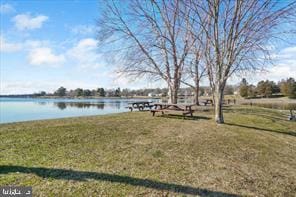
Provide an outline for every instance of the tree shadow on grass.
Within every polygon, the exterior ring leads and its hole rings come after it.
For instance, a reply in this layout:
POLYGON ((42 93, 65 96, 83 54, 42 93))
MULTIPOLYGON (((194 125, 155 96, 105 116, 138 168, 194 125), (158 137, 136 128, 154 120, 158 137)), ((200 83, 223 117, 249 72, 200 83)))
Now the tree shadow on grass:
POLYGON ((245 128, 258 130, 270 132, 279 133, 292 136, 296 137, 296 130, 295 132, 291 131, 286 131, 274 130, 265 128, 261 128, 257 127, 244 125, 231 123, 224 123, 227 125, 241 127, 245 128))
POLYGON ((177 114, 164 114, 157 117, 169 118, 176 119, 192 120, 207 120, 211 119, 211 118, 203 116, 185 116, 177 114))
POLYGON ((50 178, 68 180, 83 181, 87 181, 90 179, 102 181, 106 181, 114 183, 119 183, 128 184, 134 186, 139 186, 159 190, 164 190, 183 194, 188 195, 213 196, 231 196, 235 197, 240 195, 224 193, 224 192, 213 191, 206 189, 197 188, 189 186, 185 186, 172 183, 168 183, 147 179, 136 178, 125 176, 111 174, 94 172, 80 171, 69 170, 63 169, 45 168, 41 167, 32 167, 14 166, 2 165, 0 168, 0 174, 6 174, 19 172, 22 173, 35 174, 40 177, 45 178, 50 178))

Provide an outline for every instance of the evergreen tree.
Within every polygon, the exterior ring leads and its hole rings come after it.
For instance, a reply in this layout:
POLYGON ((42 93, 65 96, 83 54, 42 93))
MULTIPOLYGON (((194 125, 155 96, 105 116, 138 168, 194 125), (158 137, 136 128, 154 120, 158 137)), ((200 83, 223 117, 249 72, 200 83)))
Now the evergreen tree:
POLYGON ((79 88, 75 89, 75 96, 83 96, 83 89, 79 88))
POLYGON ((105 97, 106 96, 106 92, 105 92, 104 88, 98 88, 97 91, 100 97, 105 97))
POLYGON ((239 88, 240 96, 241 96, 245 98, 248 97, 248 87, 247 80, 244 78, 243 78, 240 84, 240 90, 239 88))
POLYGON ((58 88, 55 92, 54 95, 59 96, 65 96, 66 94, 66 88, 62 87, 58 88))
POLYGON ((83 96, 91 96, 91 91, 89 89, 85 89, 84 91, 83 89, 83 96))
POLYGON ((117 97, 120 97, 121 95, 121 91, 119 87, 115 90, 115 95, 113 96, 117 97))

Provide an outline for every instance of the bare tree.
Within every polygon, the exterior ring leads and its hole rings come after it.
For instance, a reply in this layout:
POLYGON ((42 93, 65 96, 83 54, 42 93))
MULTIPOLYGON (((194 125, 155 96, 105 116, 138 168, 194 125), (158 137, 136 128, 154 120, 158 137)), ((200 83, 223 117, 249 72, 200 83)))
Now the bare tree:
POLYGON ((194 44, 189 53, 181 82, 186 85, 190 87, 193 90, 194 94, 194 103, 199 106, 199 101, 200 83, 202 79, 206 74, 206 70, 204 58, 204 52, 203 54, 204 49, 203 45, 204 33, 203 29, 200 24, 205 22, 205 19, 201 20, 197 20, 194 18, 198 18, 198 17, 195 12, 190 9, 191 7, 195 5, 195 1, 193 4, 191 1, 184 1, 184 3, 188 8, 189 6, 188 12, 190 13, 185 13, 181 12, 182 17, 188 17, 193 19, 189 24, 187 27, 190 32, 190 40, 191 38, 194 44))
POLYGON ((177 98, 186 59, 190 50, 194 44, 194 40, 189 39, 190 32, 188 27, 192 19, 188 18, 189 8, 182 3, 181 0, 164 0, 160 1, 148 0, 130 0, 127 4, 123 5, 118 4, 118 1, 107 1, 104 13, 98 22, 99 28, 98 37, 100 41, 108 46, 117 49, 109 51, 111 56, 121 63, 121 67, 120 72, 129 77, 146 77, 157 80, 162 79, 167 83, 169 91, 169 102, 173 103, 177 103, 177 98), (181 11, 186 14, 180 15, 181 11))
POLYGON ((288 30, 285 25, 289 25, 291 17, 295 17, 295 1, 263 0, 203 0, 199 1, 190 1, 190 6, 196 15, 196 19, 199 23, 198 31, 202 28, 204 37, 203 42, 204 49, 203 53, 210 84, 212 90, 215 107, 215 121, 218 123, 224 123, 222 108, 224 88, 229 77, 238 72, 254 70, 261 68, 270 60, 268 45, 276 38, 280 37, 280 33, 285 33, 284 31, 288 30))
POLYGON ((202 57, 203 53, 202 49, 202 45, 198 44, 198 45, 192 48, 192 56, 189 56, 188 60, 190 61, 186 66, 183 73, 181 82, 186 85, 190 87, 193 90, 194 94, 194 103, 199 106, 200 81, 206 76, 206 68, 202 57))

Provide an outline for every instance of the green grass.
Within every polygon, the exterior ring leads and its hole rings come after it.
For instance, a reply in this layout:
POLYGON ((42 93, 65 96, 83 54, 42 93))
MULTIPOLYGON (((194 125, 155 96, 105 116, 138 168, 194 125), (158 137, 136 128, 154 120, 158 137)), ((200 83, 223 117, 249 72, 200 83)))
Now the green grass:
POLYGON ((296 122, 287 121, 287 115, 282 112, 270 109, 243 107, 230 107, 225 110, 226 125, 216 125, 213 120, 212 111, 195 113, 196 118, 184 120, 178 116, 152 117, 149 112, 136 112, 113 115, 26 122, 0 125, 0 185, 20 185, 33 186, 33 193, 38 196, 124 196, 129 195, 152 196, 181 195, 220 196, 235 195, 280 196, 294 196, 296 191, 296 122))

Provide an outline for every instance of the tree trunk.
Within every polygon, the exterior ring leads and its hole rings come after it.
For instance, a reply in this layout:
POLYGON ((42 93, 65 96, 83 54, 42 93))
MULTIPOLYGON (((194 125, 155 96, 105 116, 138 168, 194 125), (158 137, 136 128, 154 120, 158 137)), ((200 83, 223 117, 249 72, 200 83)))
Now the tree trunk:
POLYGON ((194 103, 197 105, 199 105, 199 81, 196 81, 196 84, 194 90, 194 103))
POLYGON ((222 112, 223 98, 223 88, 218 88, 214 93, 214 97, 215 113, 215 119, 216 123, 221 124, 225 123, 224 122, 223 111, 222 112))
POLYGON ((168 89, 169 89, 168 93, 169 99, 168 98, 168 103, 173 104, 177 104, 178 94, 178 87, 174 85, 169 85, 168 89))
POLYGON ((194 103, 197 105, 199 105, 199 87, 195 87, 194 90, 194 103))
POLYGON ((178 93, 177 95, 178 91, 173 88, 169 88, 169 98, 168 103, 173 104, 177 104, 177 99, 178 93))
POLYGON ((171 91, 171 87, 169 85, 168 87, 168 96, 167 94, 168 98, 168 103, 172 103, 172 99, 171 95, 172 95, 171 91))

